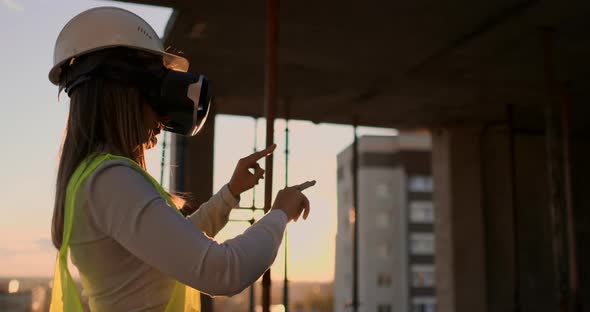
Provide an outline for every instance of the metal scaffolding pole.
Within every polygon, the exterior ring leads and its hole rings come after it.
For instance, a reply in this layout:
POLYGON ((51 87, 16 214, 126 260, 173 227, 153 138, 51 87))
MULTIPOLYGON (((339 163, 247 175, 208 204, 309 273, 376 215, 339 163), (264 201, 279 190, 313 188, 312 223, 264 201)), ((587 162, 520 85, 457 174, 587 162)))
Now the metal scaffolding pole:
POLYGON ((354 124, 354 137, 352 153, 352 170, 353 184, 352 197, 354 211, 353 234, 353 289, 352 287, 353 292, 352 307, 354 312, 357 312, 359 307, 358 282, 358 236, 359 232, 358 225, 358 206, 359 202, 358 197, 358 148, 357 121, 355 117, 354 124))
MULTIPOLYGON (((265 107, 266 129, 266 148, 274 143, 274 125, 278 95, 278 90, 277 86, 278 80, 278 55, 279 11, 279 0, 268 0, 268 5, 267 12, 268 16, 267 27, 267 47, 266 64, 265 87, 265 107)), ((272 199, 273 165, 273 153, 265 158, 265 168, 266 172, 265 185, 265 192, 264 211, 267 212, 271 209, 272 199)), ((271 290, 271 273, 270 268, 263 274, 262 287, 262 312, 270 312, 271 290)))
MULTIPOLYGON (((249 312, 255 312, 255 287, 256 283, 253 283, 250 287, 250 294, 249 312)), ((254 143, 253 152, 254 154, 257 150, 258 140, 257 141, 258 134, 257 136, 258 124, 258 118, 254 117, 254 143)), ((250 221, 250 225, 253 225, 254 221, 255 221, 254 216, 256 205, 255 200, 256 202, 256 187, 253 187, 252 192, 253 192, 252 199, 252 218, 250 221)))
MULTIPOLYGON (((285 230, 284 245, 284 274, 283 297, 283 301, 284 311, 287 312, 289 311, 289 300, 288 261, 288 232, 289 231, 285 230)), ((289 158, 289 117, 290 113, 289 106, 289 102, 285 100, 285 187, 289 186, 288 185, 288 180, 289 158)))
MULTIPOLYGON (((249 298, 250 302, 249 303, 249 312, 255 312, 255 288, 256 282, 254 282, 250 287, 249 298)), ((251 218, 249 222, 251 226, 252 226, 254 222, 254 218, 251 218)))
POLYGON ((160 179, 160 183, 163 187, 164 177, 164 171, 166 164, 165 165, 166 157, 166 151, 167 147, 166 142, 167 133, 165 132, 163 133, 162 134, 162 146, 161 165, 160 179))

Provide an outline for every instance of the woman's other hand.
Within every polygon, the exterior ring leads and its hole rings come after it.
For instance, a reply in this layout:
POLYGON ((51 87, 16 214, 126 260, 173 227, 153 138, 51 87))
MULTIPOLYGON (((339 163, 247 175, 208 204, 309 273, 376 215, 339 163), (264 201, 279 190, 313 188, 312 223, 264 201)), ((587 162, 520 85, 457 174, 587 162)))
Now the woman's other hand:
POLYGON ((316 184, 316 180, 310 181, 297 185, 285 188, 278 192, 277 196, 273 204, 272 209, 279 209, 285 212, 289 221, 293 220, 297 221, 303 212, 303 219, 307 219, 310 212, 310 204, 308 198, 301 192, 304 190, 316 184))
POLYGON ((265 149, 254 153, 244 158, 240 159, 236 167, 228 185, 230 191, 234 197, 238 197, 243 192, 253 187, 258 184, 260 179, 263 179, 265 170, 261 168, 257 161, 271 154, 277 146, 274 144, 265 149), (250 172, 250 168, 254 170, 254 173, 250 172))

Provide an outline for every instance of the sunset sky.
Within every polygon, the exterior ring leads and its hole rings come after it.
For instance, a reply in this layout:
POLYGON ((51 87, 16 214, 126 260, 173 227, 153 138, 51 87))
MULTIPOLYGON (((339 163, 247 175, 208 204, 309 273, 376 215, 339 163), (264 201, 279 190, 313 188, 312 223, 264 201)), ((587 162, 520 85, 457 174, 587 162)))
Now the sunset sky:
MULTIPOLYGON (((98 6, 112 5, 128 9, 144 17, 161 36, 172 9, 104 1, 0 0, 0 57, 0 75, 2 98, 0 105, 0 120, 5 129, 1 138, 0 169, 1 186, 0 193, 0 277, 23 276, 48 276, 52 274, 55 258, 55 251, 50 242, 50 227, 58 152, 68 110, 67 96, 62 96, 62 102, 57 101, 57 88, 48 81, 47 74, 52 64, 53 48, 57 35, 67 21, 81 11, 98 6)), ((309 220, 289 224, 289 275, 291 280, 327 281, 333 279, 334 263, 334 241, 336 233, 336 155, 353 141, 351 126, 321 124, 317 125, 302 121, 291 121, 289 181, 294 184, 313 179, 317 180, 317 185, 305 192, 310 199, 312 211, 309 220)), ((216 122, 214 177, 214 187, 216 191, 228 181, 238 160, 252 152, 254 137, 254 118, 218 115, 216 122)), ((280 120, 276 122, 275 192, 284 185, 284 121, 280 120)), ((148 152, 148 169, 156 178, 160 176, 161 145, 148 152)), ((242 232, 247 224, 229 224, 218 237, 220 241, 242 232)), ((396 130, 387 129, 361 128, 360 134, 394 135, 396 130)), ((274 267, 273 279, 282 278, 283 266, 282 249, 274 267)), ((264 122, 261 118, 258 129, 258 149, 264 148, 264 122)), ((243 195, 241 204, 248 207, 252 202, 251 192, 243 195)), ((256 191, 258 206, 262 206, 263 183, 256 191)))

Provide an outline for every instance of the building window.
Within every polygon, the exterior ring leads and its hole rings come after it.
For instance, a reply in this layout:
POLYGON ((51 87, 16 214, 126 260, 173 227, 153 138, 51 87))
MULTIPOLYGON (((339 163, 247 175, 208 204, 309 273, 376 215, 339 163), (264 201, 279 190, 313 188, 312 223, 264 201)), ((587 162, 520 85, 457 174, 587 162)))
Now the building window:
POLYGON ((377 312, 392 312, 392 308, 390 304, 379 304, 377 308, 377 312))
POLYGON ((410 213, 410 222, 417 223, 432 223, 434 220, 434 210, 432 201, 410 201, 409 205, 410 213))
POLYGON ((410 192, 432 192, 433 190, 433 180, 431 176, 415 175, 414 176, 410 176, 408 182, 408 188, 410 192))
POLYGON ((411 254, 416 255, 430 255, 434 254, 434 235, 431 233, 410 233, 410 250, 411 254))
POLYGON ((378 287, 383 288, 391 286, 391 274, 388 272, 379 272, 377 278, 377 283, 378 287))
POLYGON ((435 298, 431 297, 414 297, 412 300, 412 312, 435 312, 436 301, 435 298))
POLYGON ((376 213, 376 224, 378 228, 388 228, 390 225, 390 220, 391 216, 390 213, 386 212, 376 213))
POLYGON ((434 265, 411 265, 412 277, 412 287, 433 287, 435 283, 434 270, 434 265))

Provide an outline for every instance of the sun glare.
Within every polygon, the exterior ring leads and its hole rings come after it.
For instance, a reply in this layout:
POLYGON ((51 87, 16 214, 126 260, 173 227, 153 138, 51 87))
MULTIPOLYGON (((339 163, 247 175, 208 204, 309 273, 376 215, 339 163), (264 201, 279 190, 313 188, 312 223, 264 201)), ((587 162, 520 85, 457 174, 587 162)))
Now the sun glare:
POLYGON ((17 280, 11 280, 8 285, 8 293, 14 293, 18 292, 19 288, 19 281, 17 280))

